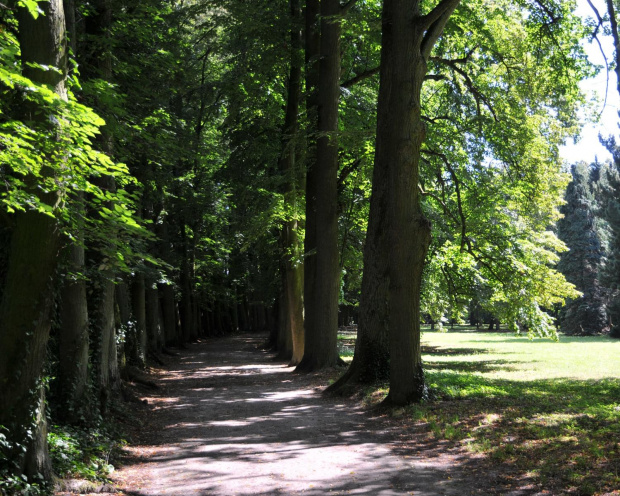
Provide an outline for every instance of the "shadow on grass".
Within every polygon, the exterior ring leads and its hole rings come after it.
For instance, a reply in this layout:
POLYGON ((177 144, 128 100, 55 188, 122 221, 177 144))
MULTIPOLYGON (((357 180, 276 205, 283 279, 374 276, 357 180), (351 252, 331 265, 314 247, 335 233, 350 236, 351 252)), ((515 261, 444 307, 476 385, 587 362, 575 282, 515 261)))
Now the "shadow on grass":
POLYGON ((429 369, 427 375, 428 382, 440 401, 411 407, 411 415, 418 420, 438 439, 460 440, 472 450, 486 454, 490 463, 496 465, 500 463, 524 474, 532 474, 544 490, 550 490, 554 494, 601 494, 618 489, 620 485, 620 378, 582 381, 567 379, 520 381, 489 379, 479 375, 458 372, 460 363, 450 371, 429 369))
POLYGON ((473 372, 484 373, 500 371, 511 371, 518 370, 517 367, 508 364, 516 363, 506 360, 487 360, 483 361, 458 361, 442 362, 424 361, 424 368, 427 370, 451 370, 461 372, 473 372))
POLYGON ((447 348, 439 346, 422 345, 421 350, 423 355, 424 354, 443 356, 469 356, 474 355, 485 354, 491 351, 487 349, 475 348, 447 348))

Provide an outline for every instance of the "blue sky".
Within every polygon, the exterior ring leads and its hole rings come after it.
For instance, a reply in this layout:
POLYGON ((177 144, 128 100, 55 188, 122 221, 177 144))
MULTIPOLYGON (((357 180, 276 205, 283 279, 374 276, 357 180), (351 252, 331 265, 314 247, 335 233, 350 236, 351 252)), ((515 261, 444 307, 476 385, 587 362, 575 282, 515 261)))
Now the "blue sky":
MULTIPOLYGON (((618 126, 619 119, 618 112, 620 108, 620 96, 616 88, 616 75, 612 70, 609 74, 609 87, 607 93, 607 104, 603 107, 608 75, 604 68, 598 77, 582 82, 582 87, 588 96, 598 94, 600 102, 595 108, 595 114, 602 113, 598 122, 585 125, 582 131, 580 140, 575 144, 571 143, 561 148, 561 156, 570 163, 580 161, 593 162, 596 156, 601 162, 611 157, 610 153, 599 143, 598 135, 620 134, 618 126)), ((585 45, 586 50, 591 61, 597 64, 604 65, 604 60, 596 43, 585 45)), ((586 0, 577 0, 578 6, 577 13, 582 16, 592 16, 592 12, 586 0)), ((601 40, 609 62, 613 61, 613 42, 610 38, 601 40)), ((605 2, 600 0, 592 0, 602 15, 605 11, 605 2)), ((582 118, 586 118, 585 112, 582 118)))

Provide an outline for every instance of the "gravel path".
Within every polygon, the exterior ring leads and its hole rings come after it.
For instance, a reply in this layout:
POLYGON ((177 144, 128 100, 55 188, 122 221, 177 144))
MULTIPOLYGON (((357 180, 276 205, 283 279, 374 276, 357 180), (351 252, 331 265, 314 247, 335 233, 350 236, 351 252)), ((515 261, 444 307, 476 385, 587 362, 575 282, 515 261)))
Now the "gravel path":
POLYGON ((346 400, 323 397, 316 385, 318 376, 293 374, 292 369, 273 361, 268 353, 256 349, 262 337, 253 335, 238 335, 231 337, 204 341, 185 350, 159 376, 160 392, 147 398, 153 409, 148 415, 138 445, 129 448, 130 462, 114 475, 126 494, 138 496, 171 495, 293 495, 355 494, 390 496, 395 495, 453 495, 486 494, 467 459, 457 450, 435 449, 429 458, 429 450, 404 447, 397 422, 380 417, 372 417, 355 403, 346 400))

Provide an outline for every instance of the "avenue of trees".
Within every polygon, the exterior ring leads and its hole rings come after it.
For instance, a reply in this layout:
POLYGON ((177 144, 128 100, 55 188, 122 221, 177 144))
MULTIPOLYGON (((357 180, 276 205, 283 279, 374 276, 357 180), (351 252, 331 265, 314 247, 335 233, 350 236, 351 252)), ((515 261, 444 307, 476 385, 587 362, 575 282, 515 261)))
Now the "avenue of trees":
POLYGON ((358 336, 353 364, 331 390, 342 394, 362 383, 389 381, 388 405, 404 405, 427 396, 420 350, 420 322, 464 321, 483 312, 513 330, 555 336, 557 321, 573 334, 618 332, 620 305, 618 270, 620 255, 620 164, 573 165, 572 180, 559 159, 559 146, 579 134, 578 110, 586 103, 577 83, 596 72, 581 49, 581 41, 604 31, 617 35, 613 2, 590 23, 575 16, 570 0, 276 0, 93 0, 12 0, 0 4, 0 488, 46 484, 53 476, 46 442, 47 420, 83 426, 98 422, 126 394, 122 383, 171 346, 183 346, 201 337, 239 331, 269 332, 270 346, 301 373, 340 364, 337 343, 339 312, 355 308, 358 336))

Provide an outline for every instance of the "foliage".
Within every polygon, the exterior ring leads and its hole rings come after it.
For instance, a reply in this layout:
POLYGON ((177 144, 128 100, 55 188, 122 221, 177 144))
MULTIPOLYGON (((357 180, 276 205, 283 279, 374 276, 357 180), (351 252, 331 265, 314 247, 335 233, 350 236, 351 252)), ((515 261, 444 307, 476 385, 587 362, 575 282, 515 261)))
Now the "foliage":
POLYGON ((558 235, 567 245, 570 250, 562 255, 558 268, 583 294, 578 298, 570 301, 562 312, 560 327, 562 331, 571 334, 594 334, 606 331, 609 326, 606 311, 606 292, 600 281, 600 274, 604 261, 604 251, 597 223, 598 206, 594 192, 596 185, 592 180, 593 170, 585 164, 575 164, 571 170, 573 178, 566 191, 566 203, 560 211, 565 215, 558 223, 558 235))
POLYGON ((107 481, 109 474, 113 472, 115 459, 119 455, 121 447, 125 444, 125 440, 119 439, 118 434, 110 431, 104 427, 90 427, 84 430, 68 426, 51 425, 48 437, 50 452, 57 476, 64 478, 69 477, 97 481, 107 481))
POLYGON ((573 82, 591 73, 578 42, 585 32, 578 18, 571 14, 569 2, 558 3, 556 15, 523 8, 507 1, 492 5, 482 1, 462 3, 451 19, 431 61, 423 99, 428 131, 422 154, 424 158, 421 189, 427 215, 434 224, 434 237, 424 283, 423 306, 428 313, 461 315, 472 298, 516 329, 546 335, 554 335, 553 319, 546 313, 557 303, 578 294, 554 267, 565 248, 549 228, 557 221, 567 178, 562 172, 557 147, 576 132, 576 111, 584 99, 573 82))
MULTIPOLYGON (((78 192, 84 192, 100 216, 88 220, 88 235, 100 241, 109 238, 110 230, 121 230, 134 238, 148 235, 134 215, 134 198, 123 188, 135 184, 126 166, 115 162, 96 148, 94 142, 105 122, 90 108, 79 103, 70 90, 66 99, 45 85, 35 83, 22 75, 19 59, 19 44, 10 30, 3 29, 0 35, 0 93, 2 97, 0 107, 0 178, 5 186, 0 196, 1 210, 6 216, 20 211, 33 210, 58 218, 71 238, 82 222, 75 204, 78 192), (14 118, 19 109, 24 107, 46 116, 45 120, 27 120, 14 118), (112 177, 120 187, 117 191, 106 191, 98 185, 97 178, 112 177), (113 209, 100 207, 108 203, 114 203, 113 209)), ((122 267, 126 267, 124 261, 133 251, 118 243, 109 254, 122 267)), ((48 71, 58 70, 52 67, 44 67, 48 71)))

